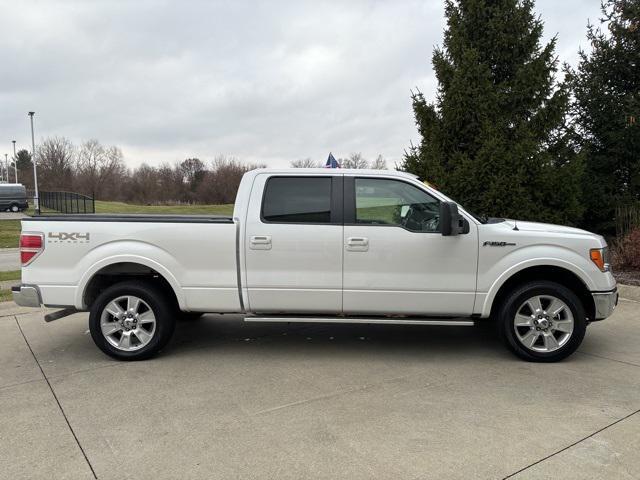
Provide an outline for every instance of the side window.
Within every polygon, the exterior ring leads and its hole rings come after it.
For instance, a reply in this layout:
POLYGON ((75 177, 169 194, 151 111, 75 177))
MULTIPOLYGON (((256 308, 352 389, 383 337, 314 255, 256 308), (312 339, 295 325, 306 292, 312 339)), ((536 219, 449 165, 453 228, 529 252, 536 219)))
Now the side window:
POLYGON ((390 225, 399 226, 415 232, 440 232, 439 215, 439 201, 419 188, 401 181, 387 179, 355 178, 356 223, 374 225, 390 225))
POLYGON ((331 218, 331 177, 270 177, 267 182, 263 198, 262 213, 262 218, 264 222, 289 223, 330 223, 331 218))

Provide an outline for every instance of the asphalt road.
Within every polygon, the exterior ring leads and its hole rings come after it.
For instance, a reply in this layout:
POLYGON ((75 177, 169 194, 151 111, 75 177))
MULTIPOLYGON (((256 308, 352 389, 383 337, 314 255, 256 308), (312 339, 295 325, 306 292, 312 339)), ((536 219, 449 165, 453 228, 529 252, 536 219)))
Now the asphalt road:
MULTIPOLYGON (((87 331, 87 314, 80 314, 45 325, 40 314, 3 303, 0 309, 0 478, 148 478, 371 479, 459 479, 506 478, 527 479, 640 478, 640 301, 623 300, 611 319, 591 325, 582 348, 568 360, 557 364, 536 364, 519 361, 504 349, 488 328, 318 325, 258 325, 241 323, 237 316, 207 316, 197 321, 182 321, 170 346, 156 360, 130 363, 114 361, 95 348, 87 331)), ((629 297, 640 298, 640 290, 626 289, 629 297)))

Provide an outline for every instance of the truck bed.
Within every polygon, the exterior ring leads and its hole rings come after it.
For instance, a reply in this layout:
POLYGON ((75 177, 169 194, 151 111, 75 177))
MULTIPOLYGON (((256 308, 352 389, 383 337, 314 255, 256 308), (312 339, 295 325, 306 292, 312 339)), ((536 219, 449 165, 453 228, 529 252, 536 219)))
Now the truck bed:
POLYGON ((83 295, 86 287, 94 276, 104 274, 104 268, 116 268, 125 271, 142 267, 158 273, 174 290, 182 310, 233 312, 242 311, 239 294, 237 227, 232 218, 227 216, 142 214, 55 214, 22 218, 22 231, 43 235, 44 250, 33 262, 22 269, 23 284, 38 284, 44 305, 72 305, 79 309, 86 308, 83 295))

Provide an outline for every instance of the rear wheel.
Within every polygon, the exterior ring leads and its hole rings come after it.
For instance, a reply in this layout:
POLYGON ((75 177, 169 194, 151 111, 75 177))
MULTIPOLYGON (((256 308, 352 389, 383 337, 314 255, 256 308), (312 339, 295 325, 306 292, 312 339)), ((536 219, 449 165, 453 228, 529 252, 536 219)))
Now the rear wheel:
POLYGON ((11 212, 12 212, 16 213, 20 211, 20 209, 19 205, 14 203, 10 207, 11 212))
POLYGON ((499 311, 498 320, 501 336, 508 347, 519 357, 528 361, 545 362, 552 362, 561 360, 572 354, 580 346, 586 331, 586 321, 584 309, 579 299, 571 290, 557 283, 545 281, 538 281, 525 284, 517 288, 506 297, 499 311))
POLYGON ((94 302, 90 312, 89 325, 92 338, 98 347, 106 354, 121 360, 140 360, 149 358, 156 354, 166 345, 174 331, 176 318, 176 311, 166 299, 164 294, 154 286, 134 281, 126 281, 107 288, 94 302))

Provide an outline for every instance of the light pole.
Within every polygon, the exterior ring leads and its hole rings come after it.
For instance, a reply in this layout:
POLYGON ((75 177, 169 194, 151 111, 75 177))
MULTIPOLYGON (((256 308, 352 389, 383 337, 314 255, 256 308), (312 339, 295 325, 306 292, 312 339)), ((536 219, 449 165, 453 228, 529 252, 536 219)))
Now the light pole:
POLYGON ((8 159, 8 155, 9 154, 5 153, 5 159, 6 177, 6 182, 8 185, 9 181, 9 172, 8 159))
POLYGON ((39 213, 39 203, 38 186, 37 179, 36 160, 35 139, 34 134, 33 117, 35 113, 32 111, 27 113, 30 118, 31 127, 32 145, 32 157, 34 176, 34 189, 35 193, 34 202, 34 207, 37 213, 39 213))
POLYGON ((13 153, 14 165, 15 181, 16 185, 18 182, 18 170, 17 165, 16 146, 16 140, 12 140, 13 146, 13 153))

